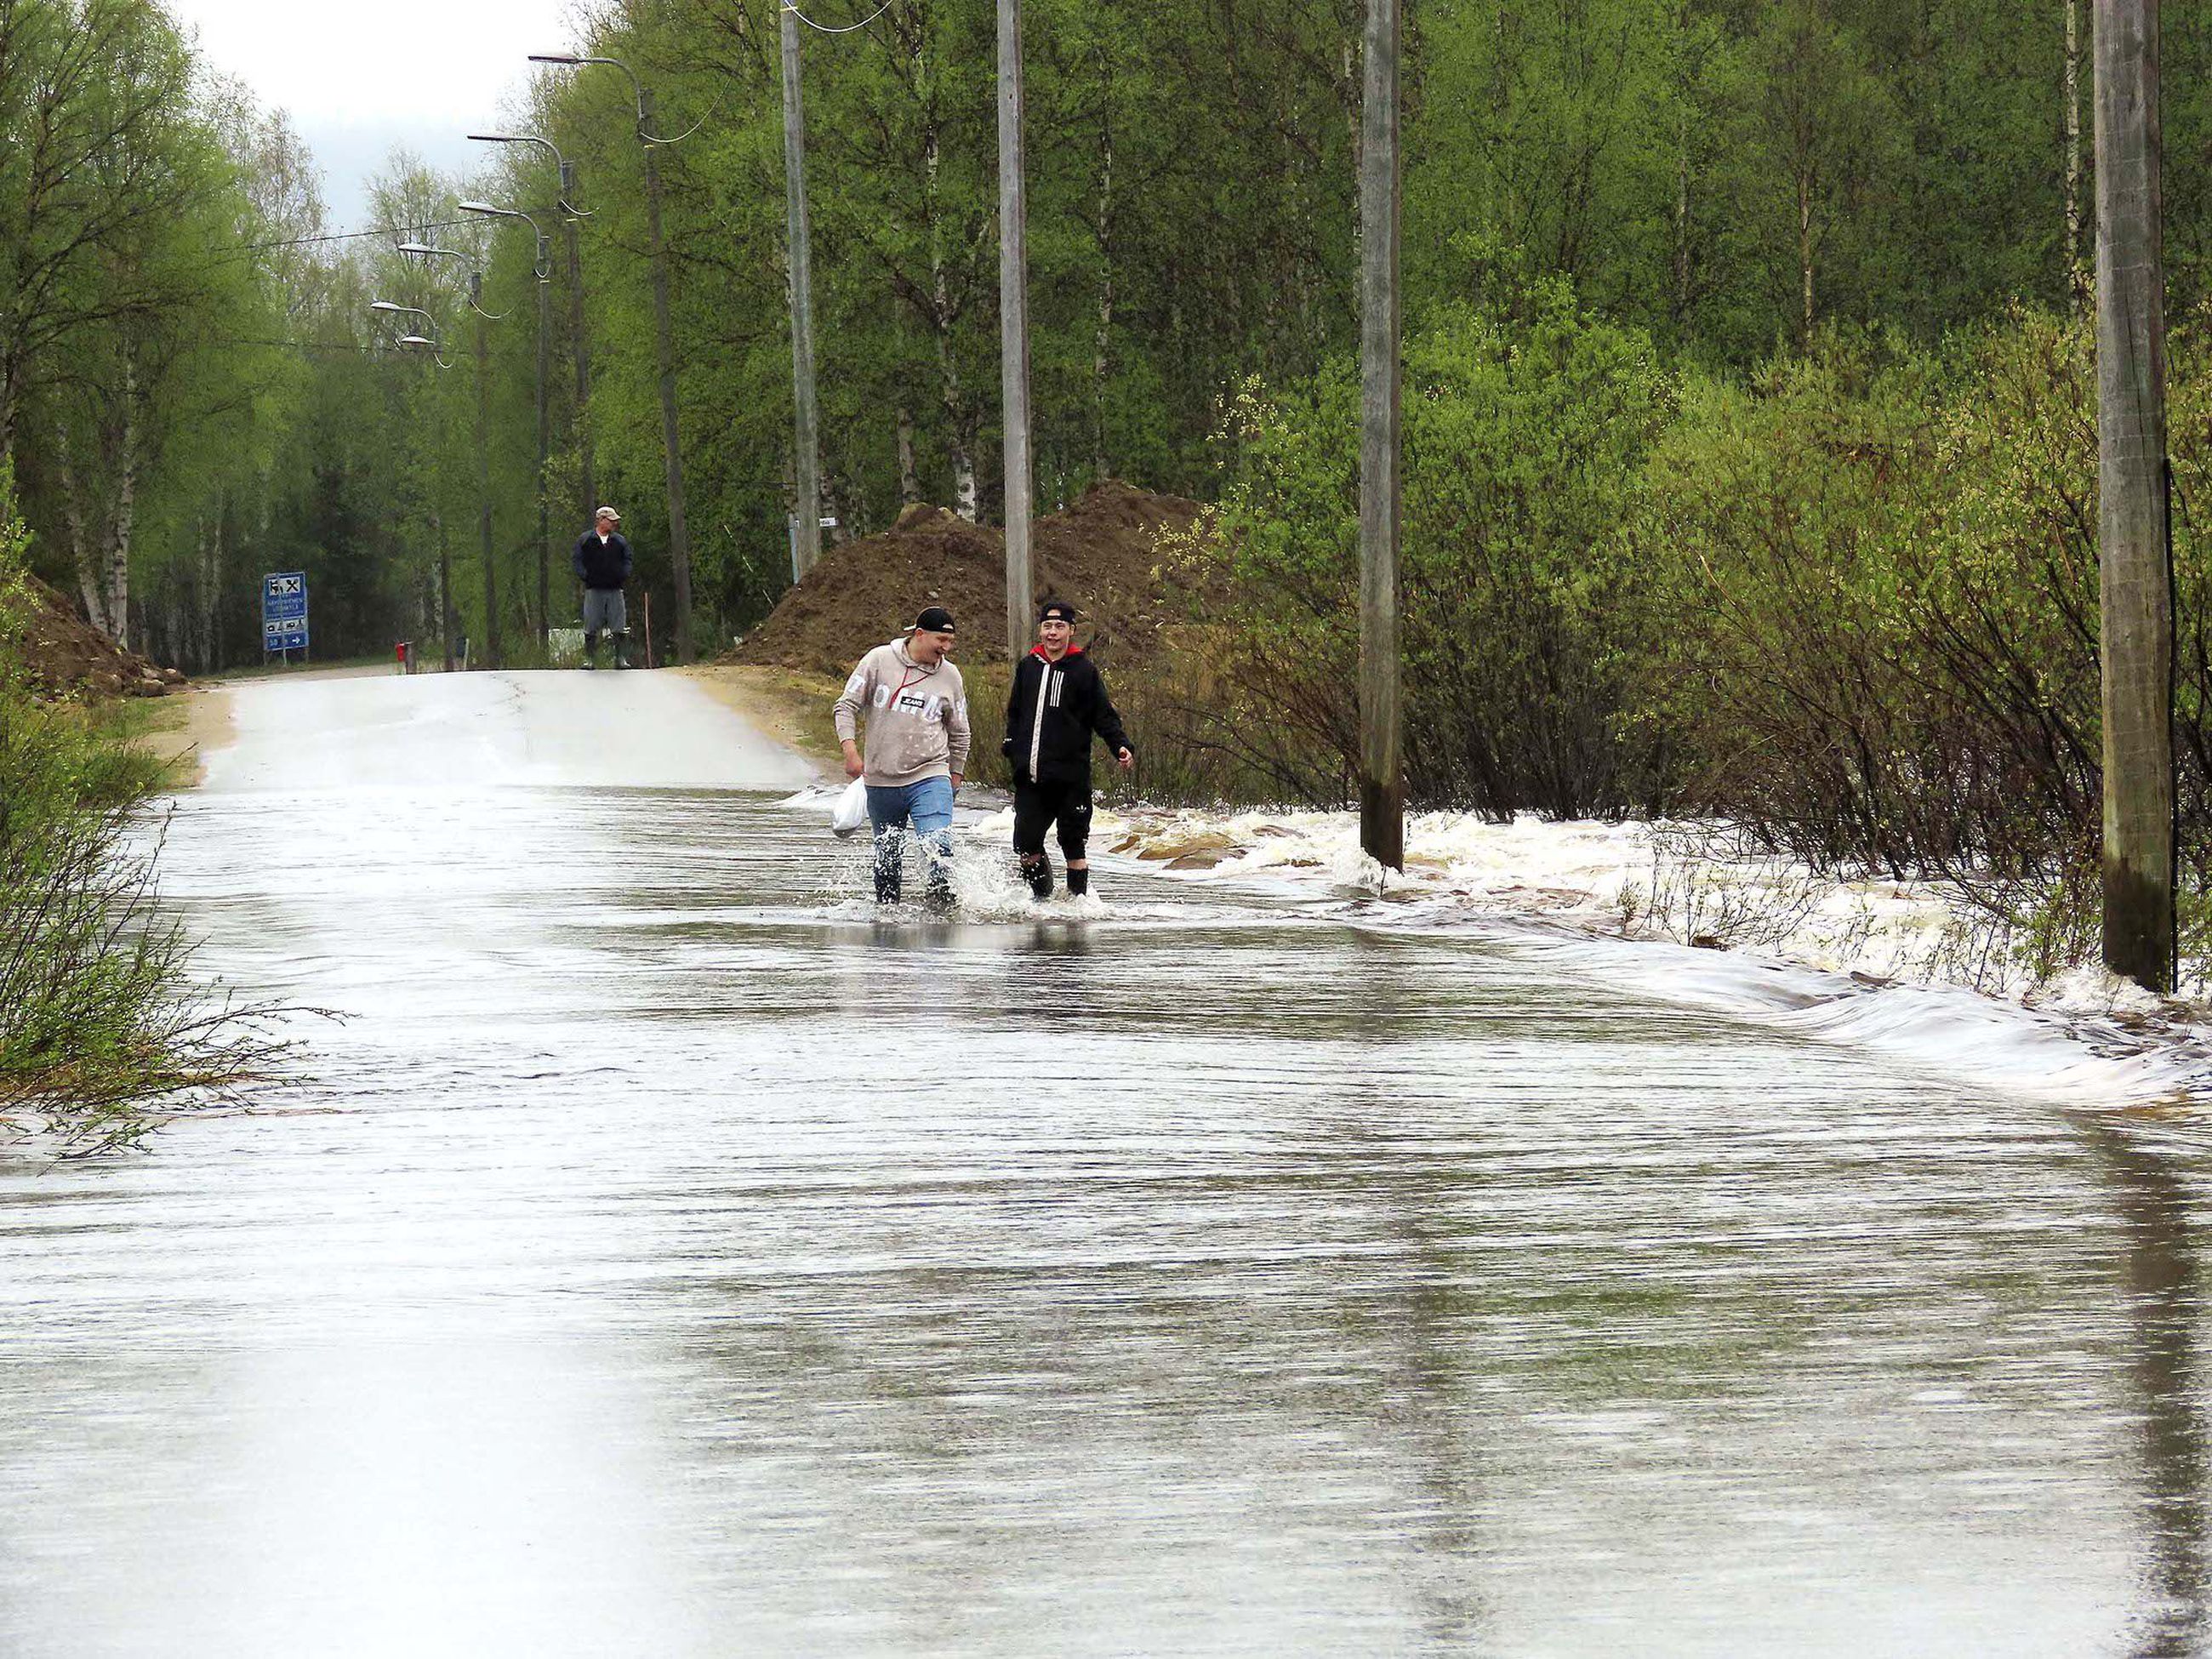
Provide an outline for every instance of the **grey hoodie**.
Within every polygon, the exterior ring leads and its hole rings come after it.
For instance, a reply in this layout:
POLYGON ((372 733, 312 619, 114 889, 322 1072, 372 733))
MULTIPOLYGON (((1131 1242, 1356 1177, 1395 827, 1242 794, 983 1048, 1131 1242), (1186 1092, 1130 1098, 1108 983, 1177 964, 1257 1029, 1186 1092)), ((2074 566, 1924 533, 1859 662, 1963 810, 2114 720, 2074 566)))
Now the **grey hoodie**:
POLYGON ((914 660, 901 640, 872 649, 856 666, 833 708, 836 728, 841 741, 855 739, 863 709, 867 710, 864 781, 871 786, 904 786, 931 776, 964 773, 971 743, 965 690, 958 670, 946 659, 926 667, 914 660))

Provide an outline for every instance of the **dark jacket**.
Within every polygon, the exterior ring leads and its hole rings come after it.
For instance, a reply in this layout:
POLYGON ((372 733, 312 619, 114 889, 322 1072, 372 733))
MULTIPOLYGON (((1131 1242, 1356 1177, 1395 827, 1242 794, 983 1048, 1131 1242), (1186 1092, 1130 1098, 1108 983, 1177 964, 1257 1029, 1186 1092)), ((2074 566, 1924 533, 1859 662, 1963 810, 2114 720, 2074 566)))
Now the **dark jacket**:
POLYGON ((1102 675, 1079 647, 1072 647, 1056 662, 1050 661, 1039 646, 1019 660, 1014 673, 1007 710, 1006 733, 1002 748, 1018 781, 1055 781, 1087 784, 1090 779, 1091 744, 1094 733, 1114 752, 1132 747, 1110 701, 1102 675))
POLYGON ((576 575, 588 589, 618 590, 624 586, 633 568, 630 546, 618 532, 611 534, 603 545, 595 528, 581 534, 572 552, 572 564, 576 575))

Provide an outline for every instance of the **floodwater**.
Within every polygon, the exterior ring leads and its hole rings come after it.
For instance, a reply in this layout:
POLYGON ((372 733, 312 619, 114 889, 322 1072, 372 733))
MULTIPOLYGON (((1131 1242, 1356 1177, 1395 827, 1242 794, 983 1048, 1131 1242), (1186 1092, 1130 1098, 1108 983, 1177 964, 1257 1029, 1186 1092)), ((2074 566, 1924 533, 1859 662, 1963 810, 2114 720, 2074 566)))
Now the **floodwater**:
POLYGON ((2173 1132, 1669 1000, 1602 949, 1519 936, 1426 933, 1361 908, 1194 888, 1109 861, 1100 917, 872 921, 857 854, 784 799, 799 774, 673 676, 482 676, 257 686, 239 695, 240 737, 172 826, 166 884, 233 982, 347 1018, 300 1026, 311 1075, 250 1115, 179 1122, 145 1155, 60 1167, 21 1147, 0 1160, 0 1643, 15 1656, 961 1654, 2179 1655, 2207 1651, 2206 1150, 2173 1132))

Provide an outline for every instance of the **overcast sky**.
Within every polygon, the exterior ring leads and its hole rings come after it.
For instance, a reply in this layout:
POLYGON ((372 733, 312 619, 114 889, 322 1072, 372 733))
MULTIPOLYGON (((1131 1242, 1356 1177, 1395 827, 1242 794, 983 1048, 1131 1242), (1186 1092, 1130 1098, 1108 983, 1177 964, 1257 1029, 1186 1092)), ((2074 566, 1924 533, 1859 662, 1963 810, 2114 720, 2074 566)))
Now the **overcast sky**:
POLYGON ((569 43, 569 0, 166 0, 169 10, 197 36, 210 68, 245 81, 266 105, 286 109, 324 169, 325 198, 334 229, 356 229, 366 224, 365 181, 398 143, 409 146, 436 167, 471 166, 487 147, 466 143, 465 133, 495 125, 502 102, 526 83, 528 52, 564 49, 569 43))

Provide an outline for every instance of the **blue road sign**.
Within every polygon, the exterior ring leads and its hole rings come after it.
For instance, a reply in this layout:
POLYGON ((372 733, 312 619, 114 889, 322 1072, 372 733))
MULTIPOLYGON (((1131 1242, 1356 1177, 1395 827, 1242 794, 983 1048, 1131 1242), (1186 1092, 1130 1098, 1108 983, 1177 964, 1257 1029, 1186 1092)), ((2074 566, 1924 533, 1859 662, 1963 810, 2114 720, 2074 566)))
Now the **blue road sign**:
POLYGON ((308 644, 307 578, 304 572, 270 573, 264 576, 263 605, 264 652, 296 649, 306 650, 308 644))

